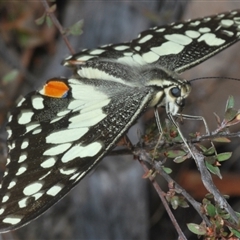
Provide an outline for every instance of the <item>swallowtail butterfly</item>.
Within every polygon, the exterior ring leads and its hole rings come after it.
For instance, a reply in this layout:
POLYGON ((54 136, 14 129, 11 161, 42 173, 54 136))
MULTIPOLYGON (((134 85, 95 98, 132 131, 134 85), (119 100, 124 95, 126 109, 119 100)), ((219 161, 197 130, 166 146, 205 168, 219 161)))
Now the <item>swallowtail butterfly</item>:
POLYGON ((0 231, 4 232, 16 229, 26 224, 44 212, 63 197, 114 147, 117 142, 135 122, 147 107, 155 107, 164 106, 168 114, 175 116, 183 106, 185 98, 189 95, 191 87, 187 81, 180 78, 178 74, 202 62, 238 41, 240 36, 240 10, 235 10, 230 12, 183 22, 179 22, 164 26, 152 28, 143 32, 135 39, 130 42, 103 46, 93 50, 84 50, 66 59, 63 64, 73 68, 74 74, 72 78, 56 78, 48 80, 42 89, 30 93, 20 101, 9 117, 7 126, 8 136, 9 156, 0 192, 0 231))

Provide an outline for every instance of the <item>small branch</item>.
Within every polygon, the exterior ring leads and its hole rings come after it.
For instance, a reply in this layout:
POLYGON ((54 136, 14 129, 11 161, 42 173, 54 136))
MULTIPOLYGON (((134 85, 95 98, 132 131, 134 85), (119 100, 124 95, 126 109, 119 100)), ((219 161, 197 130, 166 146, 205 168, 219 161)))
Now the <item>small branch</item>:
POLYGON ((51 10, 47 1, 48 0, 40 0, 42 3, 46 11, 46 13, 51 19, 53 23, 57 28, 62 36, 63 39, 71 54, 73 55, 75 52, 68 40, 68 39, 65 34, 65 32, 62 26, 59 22, 55 15, 51 10))
POLYGON ((194 159, 199 170, 201 174, 201 178, 204 185, 208 191, 212 194, 213 194, 215 200, 219 205, 219 206, 227 211, 235 222, 238 224, 239 220, 236 214, 226 200, 219 191, 213 182, 211 175, 206 166, 204 161, 204 157, 203 154, 198 151, 195 146, 192 145, 191 147, 193 152, 194 152, 195 157, 194 159))
POLYGON ((151 164, 155 170, 157 170, 162 177, 169 183, 174 183, 174 185, 175 189, 183 195, 195 209, 208 226, 212 225, 211 224, 208 218, 203 214, 202 207, 201 203, 198 202, 187 193, 185 189, 184 189, 177 183, 162 169, 162 165, 155 161, 153 162, 150 157, 149 155, 144 149, 140 148, 136 148, 135 150, 134 148, 134 155, 138 156, 141 161, 147 162, 151 164))
MULTIPOLYGON (((176 231, 178 232, 179 238, 179 239, 186 240, 187 240, 186 236, 185 236, 177 222, 177 221, 172 213, 172 212, 164 196, 165 196, 165 194, 162 190, 158 184, 151 175, 149 178, 153 185, 161 200, 172 222, 175 227, 176 231)), ((143 161, 140 161, 141 164, 146 174, 149 170, 143 161)))

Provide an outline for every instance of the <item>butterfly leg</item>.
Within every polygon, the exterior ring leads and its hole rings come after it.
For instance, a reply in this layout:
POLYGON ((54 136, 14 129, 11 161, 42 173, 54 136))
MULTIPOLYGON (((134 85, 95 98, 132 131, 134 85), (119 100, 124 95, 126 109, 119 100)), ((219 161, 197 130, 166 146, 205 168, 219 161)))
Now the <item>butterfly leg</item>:
POLYGON ((169 119, 174 125, 176 128, 182 140, 187 148, 189 152, 193 158, 194 159, 196 160, 196 158, 188 143, 187 142, 187 141, 183 135, 180 129, 180 128, 177 123, 173 117, 173 115, 169 112, 167 110, 167 115, 169 119))
MULTIPOLYGON (((177 116, 179 116, 184 119, 191 120, 198 120, 203 122, 205 129, 207 135, 210 136, 210 131, 206 121, 204 117, 200 116, 187 115, 183 114, 177 114, 177 116)), ((211 145, 212 146, 214 150, 216 155, 217 155, 215 147, 212 141, 210 141, 211 145)))

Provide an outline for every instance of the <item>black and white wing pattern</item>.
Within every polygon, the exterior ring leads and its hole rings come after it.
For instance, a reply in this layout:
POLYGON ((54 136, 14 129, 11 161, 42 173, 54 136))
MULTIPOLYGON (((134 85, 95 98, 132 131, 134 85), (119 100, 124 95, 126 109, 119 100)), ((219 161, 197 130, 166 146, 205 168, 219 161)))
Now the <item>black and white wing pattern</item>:
POLYGON ((136 90, 115 82, 97 81, 74 79, 50 79, 43 89, 28 94, 17 106, 10 117, 7 128, 9 135, 8 143, 10 151, 6 170, 1 190, 0 225, 3 232, 23 225, 39 215, 60 199, 85 176, 126 131, 148 104, 152 92, 151 88, 136 90))
POLYGON ((73 67, 74 75, 71 79, 57 78, 48 80, 42 89, 30 93, 18 103, 15 109, 11 112, 7 126, 8 135, 9 157, 0 192, 0 231, 5 232, 21 227, 37 217, 58 201, 67 193, 112 149, 118 140, 134 123, 147 107, 165 106, 168 112, 175 115, 184 104, 184 100, 190 93, 190 84, 186 81, 181 79, 177 74, 203 61, 239 40, 240 30, 240 11, 234 11, 214 16, 153 28, 141 33, 138 38, 128 43, 103 46, 93 50, 85 50, 64 60, 64 65, 73 67))
POLYGON ((86 60, 91 62, 98 61, 105 58, 108 59, 113 59, 118 62, 130 65, 147 65, 152 64, 161 66, 176 73, 180 73, 202 62, 238 41, 240 36, 240 14, 239 10, 234 10, 234 11, 223 13, 213 16, 195 19, 183 22, 179 22, 164 26, 158 27, 154 27, 139 34, 139 37, 127 43, 102 46, 93 50, 85 50, 70 57, 63 62, 64 65, 69 66, 81 66, 83 69, 86 60))

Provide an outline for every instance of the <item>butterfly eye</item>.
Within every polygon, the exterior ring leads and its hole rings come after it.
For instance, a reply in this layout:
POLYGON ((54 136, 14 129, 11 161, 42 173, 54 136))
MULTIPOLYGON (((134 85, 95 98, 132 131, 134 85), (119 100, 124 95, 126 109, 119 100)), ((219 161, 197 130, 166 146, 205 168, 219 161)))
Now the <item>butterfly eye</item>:
POLYGON ((172 95, 172 96, 176 97, 176 98, 181 96, 181 90, 177 87, 173 87, 170 91, 172 95))

